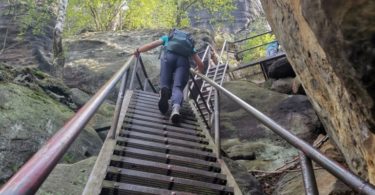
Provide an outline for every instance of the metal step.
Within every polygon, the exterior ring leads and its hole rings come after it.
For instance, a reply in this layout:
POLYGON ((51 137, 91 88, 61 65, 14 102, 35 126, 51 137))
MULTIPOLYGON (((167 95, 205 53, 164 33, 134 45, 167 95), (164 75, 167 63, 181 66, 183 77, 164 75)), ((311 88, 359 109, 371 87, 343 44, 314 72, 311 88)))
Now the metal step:
MULTIPOLYGON (((132 101, 142 102, 143 103, 147 103, 155 105, 158 105, 159 99, 153 99, 151 98, 139 97, 136 96, 132 98, 132 101)), ((189 104, 187 102, 183 102, 181 109, 185 109, 187 111, 191 111, 189 107, 189 104)))
MULTIPOLYGON (((143 105, 137 105, 131 104, 127 107, 134 110, 137 110, 147 112, 154 114, 161 114, 159 110, 156 110, 152 108, 141 106, 143 105)), ((181 113, 183 117, 183 120, 195 121, 195 122, 197 121, 195 117, 187 115, 184 115, 184 113, 181 113)), ((162 116, 164 116, 163 114, 162 116)))
MULTIPOLYGON (((159 96, 153 97, 153 96, 138 94, 136 94, 131 98, 145 101, 155 102, 153 103, 158 103, 160 98, 159 96)), ((190 105, 186 102, 182 102, 184 103, 181 105, 185 106, 189 106, 190 105)))
POLYGON ((217 184, 226 185, 226 176, 222 174, 218 173, 212 172, 191 168, 184 167, 182 166, 172 165, 144 160, 136 159, 137 158, 124 157, 114 156, 111 160, 110 166, 118 167, 127 169, 131 169, 139 171, 147 171, 147 172, 177 177, 188 179, 192 179, 194 180, 207 182, 217 184))
MULTIPOLYGON (((153 113, 145 111, 135 109, 131 108, 127 110, 127 113, 136 114, 144 116, 154 117, 160 119, 169 120, 169 117, 165 115, 163 115, 160 113, 153 113)), ((187 119, 183 117, 182 116, 181 121, 184 123, 197 126, 199 124, 196 121, 186 120, 187 119)))
MULTIPOLYGON (((213 68, 208 69, 208 72, 216 71, 217 67, 215 66, 216 67, 211 67, 213 68)), ((225 65, 219 65, 218 71, 219 70, 221 70, 225 68, 225 65)))
MULTIPOLYGON (((129 105, 132 106, 139 106, 153 110, 155 110, 152 112, 158 113, 156 112, 160 113, 158 106, 158 104, 149 103, 139 102, 138 100, 138 102, 134 100, 132 100, 129 105)), ((182 109, 181 107, 180 112, 183 116, 191 117, 189 118, 195 117, 194 113, 191 111, 187 109, 183 108, 182 109)), ((169 110, 170 112, 171 110, 171 106, 169 110)))
MULTIPOLYGON (((159 110, 157 101, 156 103, 148 101, 146 101, 138 99, 132 99, 131 101, 131 105, 133 103, 140 104, 144 105, 144 106, 155 109, 155 110, 159 110)), ((183 112, 187 114, 191 114, 193 113, 190 108, 188 108, 185 106, 180 108, 180 112, 183 112)))
MULTIPOLYGON (((147 127, 139 125, 131 124, 126 124, 126 127, 122 127, 127 131, 130 131, 139 132, 156 135, 173 138, 194 142, 206 144, 208 143, 208 140, 203 137, 198 137, 194 135, 189 135, 182 133, 171 132, 169 131, 163 130, 156 128, 147 127)), ((123 132, 125 131, 120 131, 123 132)))
POLYGON ((149 134, 142 133, 131 131, 121 131, 120 134, 121 137, 132 138, 138 139, 142 139, 146 141, 151 141, 160 143, 164 143, 163 142, 167 144, 185 147, 187 147, 204 151, 207 151, 212 152, 212 149, 208 148, 208 145, 202 144, 200 144, 196 142, 192 142, 179 139, 169 138, 163 137, 165 136, 160 136, 149 134))
MULTIPOLYGON (((134 114, 130 112, 127 112, 126 117, 129 118, 142 120, 156 123, 161 124, 166 124, 164 125, 170 124, 169 118, 165 119, 166 118, 160 118, 145 116, 147 115, 134 114)), ((182 120, 178 125, 180 127, 193 130, 197 130, 199 127, 200 126, 194 125, 193 125, 186 123, 182 120)))
POLYGON ((170 154, 168 154, 152 151, 145 150, 129 147, 120 146, 116 146, 115 148, 113 157, 117 155, 120 156, 124 156, 129 157, 146 160, 157 162, 182 166, 198 169, 207 171, 220 172, 221 170, 220 166, 217 162, 213 162, 187 157, 170 154))
POLYGON ((162 195, 195 195, 195 193, 191 193, 175 191, 167 190, 163 189, 144 186, 131 184, 123 183, 108 181, 104 180, 106 181, 103 181, 102 190, 100 194, 101 195, 105 195, 109 194, 114 195, 162 195))
MULTIPOLYGON (((164 115, 159 112, 158 107, 159 95, 151 92, 133 91, 133 95, 129 97, 126 112, 122 117, 123 123, 122 127, 115 140, 106 140, 107 151, 101 151, 101 158, 96 162, 101 162, 94 167, 102 167, 98 169, 92 178, 100 178, 98 183, 94 183, 90 185, 90 189, 95 189, 96 194, 100 190, 100 194, 105 195, 123 194, 140 195, 160 194, 164 195, 217 194, 234 194, 233 188, 226 186, 227 182, 227 176, 220 173, 222 165, 218 162, 209 142, 189 104, 185 103, 181 110, 183 118, 180 124, 176 125, 170 122, 168 114, 164 115)), ((204 95, 208 97, 208 91, 204 95)), ((206 108, 202 112, 207 112, 206 108)))
POLYGON ((187 147, 176 146, 169 144, 160 143, 148 141, 140 140, 141 139, 129 138, 119 137, 117 140, 117 144, 122 146, 126 146, 147 150, 169 154, 184 156, 195 158, 203 160, 212 161, 212 162, 216 161, 216 157, 213 153, 201 150, 186 148, 187 147))
POLYGON ((200 137, 205 137, 205 136, 199 129, 195 130, 188 129, 174 126, 170 124, 159 124, 142 120, 134 119, 130 118, 126 118, 125 117, 124 122, 127 123, 144 126, 147 127, 157 128, 161 130, 163 130, 180 133, 184 133, 190 135, 194 135, 200 137))
POLYGON ((233 194, 233 188, 228 187, 221 185, 214 184, 186 179, 174 177, 167 176, 158 174, 144 172, 127 169, 121 169, 113 167, 109 167, 107 171, 107 175, 106 180, 115 180, 119 182, 129 183, 137 185, 143 185, 151 187, 156 187, 164 189, 172 190, 176 190, 185 192, 189 192, 201 194, 233 194))

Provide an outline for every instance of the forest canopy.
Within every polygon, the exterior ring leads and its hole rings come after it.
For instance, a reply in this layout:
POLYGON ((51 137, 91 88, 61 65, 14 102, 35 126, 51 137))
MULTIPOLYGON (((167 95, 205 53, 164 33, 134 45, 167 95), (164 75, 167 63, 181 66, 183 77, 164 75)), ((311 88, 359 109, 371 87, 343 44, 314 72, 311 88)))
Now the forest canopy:
POLYGON ((69 0, 67 12, 67 18, 65 26, 65 34, 68 35, 76 34, 82 31, 88 30, 95 31, 107 31, 143 29, 182 27, 189 25, 188 11, 194 9, 198 11, 203 9, 213 16, 211 22, 230 16, 231 11, 235 8, 233 0, 69 0))

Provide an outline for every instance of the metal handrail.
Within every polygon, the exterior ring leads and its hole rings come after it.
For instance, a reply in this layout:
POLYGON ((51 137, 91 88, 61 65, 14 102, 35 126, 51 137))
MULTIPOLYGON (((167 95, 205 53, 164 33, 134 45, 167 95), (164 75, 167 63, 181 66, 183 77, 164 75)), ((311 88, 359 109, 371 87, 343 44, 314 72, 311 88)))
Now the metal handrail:
POLYGON ((0 194, 4 195, 27 194, 34 194, 53 169, 70 146, 78 136, 82 130, 103 102, 123 76, 126 71, 129 67, 131 62, 134 58, 132 55, 119 71, 104 85, 100 89, 62 128, 49 139, 47 143, 42 146, 21 168, 0 190, 0 194))
POLYGON ((138 59, 142 69, 144 75, 146 80, 147 80, 147 83, 145 83, 144 85, 145 87, 148 82, 148 84, 149 84, 151 88, 154 93, 157 93, 157 91, 151 81, 148 75, 144 64, 142 58, 140 54, 138 58, 138 59))
POLYGON ((210 84, 219 92, 223 94, 233 101, 240 105, 244 109, 266 126, 284 139, 288 142, 293 146, 303 152, 306 156, 310 158, 346 184, 361 193, 371 195, 375 194, 375 186, 367 182, 358 176, 352 173, 352 172, 341 167, 339 164, 325 156, 316 149, 310 145, 306 142, 296 136, 286 129, 282 127, 270 118, 265 115, 244 101, 215 82, 211 80, 205 76, 191 69, 190 72, 193 74, 197 75, 210 84))
POLYGON ((272 31, 267 31, 269 32, 266 32, 259 34, 249 37, 235 41, 229 43, 236 43, 245 41, 251 39, 258 37, 263 35, 272 33, 272 31))
POLYGON ((250 48, 249 48, 236 52, 237 55, 241 53, 255 49, 260 47, 265 46, 272 43, 278 42, 279 41, 275 40, 273 41, 272 41, 262 44, 254 46, 250 48))

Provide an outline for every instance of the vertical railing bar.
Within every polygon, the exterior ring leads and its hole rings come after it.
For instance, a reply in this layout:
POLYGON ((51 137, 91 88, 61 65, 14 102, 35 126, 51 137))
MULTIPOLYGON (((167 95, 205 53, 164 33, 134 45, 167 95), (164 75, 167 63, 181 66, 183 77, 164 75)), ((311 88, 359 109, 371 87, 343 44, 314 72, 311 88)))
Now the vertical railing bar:
MULTIPOLYGON (((199 89, 198 91, 199 95, 201 98, 208 112, 210 113, 210 111, 209 107, 207 103, 203 97, 203 95, 199 89)), ((191 72, 190 75, 195 86, 199 86, 198 85, 191 72)), ((199 109, 199 105, 198 102, 199 104, 198 100, 196 104, 199 109)), ((191 90, 190 87, 189 90, 191 90)), ((203 115, 202 116, 204 119, 203 115)))
POLYGON ((206 81, 220 91, 221 94, 223 94, 233 101, 240 105, 244 109, 248 112, 254 117, 290 144, 295 147, 299 149, 304 151, 305 155, 313 160, 333 175, 340 179, 343 182, 357 191, 364 194, 375 194, 375 186, 346 169, 341 166, 336 162, 330 159, 324 155, 319 151, 313 147, 303 140, 299 138, 288 130, 282 127, 270 118, 265 115, 226 89, 219 85, 200 73, 196 72, 192 69, 190 69, 190 73, 198 75, 201 78, 206 81))
POLYGON ((225 40, 225 41, 222 48, 220 55, 220 56, 219 59, 220 57, 220 62, 223 63, 222 58, 223 53, 227 43, 227 40, 225 40))
POLYGON ((220 117, 219 96, 219 91, 215 89, 215 95, 214 112, 214 120, 215 138, 215 143, 217 151, 217 158, 220 159, 221 157, 221 144, 220 139, 221 141, 220 128, 220 117))
POLYGON ((130 82, 129 89, 132 90, 134 85, 134 80, 136 75, 136 71, 138 66, 138 56, 137 59, 136 59, 133 67, 132 74, 130 82))
POLYGON ((311 159, 305 155, 302 151, 299 151, 299 155, 301 168, 305 190, 305 194, 308 195, 317 195, 319 194, 318 190, 315 176, 311 159))
POLYGON ((145 77, 147 79, 148 83, 149 84, 151 88, 154 93, 157 93, 157 91, 149 78, 149 77, 145 68, 141 55, 139 55, 139 62, 140 64, 145 77))
MULTIPOLYGON (((214 87, 210 86, 210 90, 208 95, 207 98, 206 102, 210 102, 211 97, 213 88, 214 87)), ((217 76, 218 71, 220 66, 218 65, 217 64, 214 76, 212 80, 215 81, 217 76)), ((212 106, 211 107, 212 109, 212 106)))
POLYGON ((143 85, 140 77, 137 71, 136 76, 136 77, 140 87, 140 89, 143 89, 143 85))
POLYGON ((148 80, 146 77, 144 80, 143 91, 146 91, 147 89, 148 80))
POLYGON ((124 98, 126 85, 127 76, 128 70, 125 70, 127 71, 123 74, 120 86, 117 100, 114 114, 111 127, 109 132, 113 131, 112 132, 111 138, 114 139, 115 139, 115 137, 117 129, 119 118, 120 112, 121 114, 122 103, 124 98))
MULTIPOLYGON (((205 123, 207 128, 210 129, 210 127, 207 120, 205 118, 201 109, 198 105, 198 101, 197 100, 193 98, 193 100, 197 106, 197 108, 201 115, 203 119, 204 123, 205 123)), ((191 93, 192 93, 192 89, 190 87, 188 88, 191 93)))
POLYGON ((209 44, 206 48, 206 49, 203 56, 202 55, 202 60, 203 62, 207 54, 210 47, 209 44))

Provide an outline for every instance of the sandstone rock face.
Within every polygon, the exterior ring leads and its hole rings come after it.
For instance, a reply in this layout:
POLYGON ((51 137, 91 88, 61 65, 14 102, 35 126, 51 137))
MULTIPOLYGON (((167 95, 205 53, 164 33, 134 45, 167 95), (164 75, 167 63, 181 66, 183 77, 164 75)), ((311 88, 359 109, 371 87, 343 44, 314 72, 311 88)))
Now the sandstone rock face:
POLYGON ((21 10, 22 5, 18 4, 16 9, 12 4, 16 4, 19 2, 12 2, 4 0, 0 0, 0 11, 1 15, 0 20, 0 62, 4 64, 15 66, 27 66, 31 65, 38 66, 46 71, 50 71, 52 59, 52 43, 54 22, 55 16, 51 13, 51 21, 43 21, 46 23, 41 28, 42 33, 37 35, 32 33, 33 27, 28 28, 25 32, 21 32, 20 28, 19 24, 22 23, 20 18, 25 17, 25 12, 21 10), (20 36, 21 33, 25 35, 20 36))
MULTIPOLYGON (((119 70, 129 57, 136 49, 144 44, 157 40, 162 36, 168 34, 168 29, 163 34, 162 30, 146 30, 145 31, 117 32, 86 33, 65 40, 65 45, 67 49, 66 54, 66 64, 64 70, 64 82, 70 87, 79 89, 90 94, 94 94, 115 72, 119 70)), ((159 82, 160 62, 158 58, 160 53, 160 48, 156 48, 152 50, 141 54, 148 74, 153 84, 157 86, 159 82)), ((196 43, 196 49, 199 51, 205 49, 206 43, 213 43, 212 38, 208 31, 193 29, 185 29, 192 33, 196 43)), ((111 97, 114 101, 117 93, 113 92, 111 97)), ((139 71, 140 75, 144 75, 139 71)))
MULTIPOLYGON (((63 126, 64 122, 68 120, 74 113, 67 107, 54 100, 42 92, 34 91, 26 87, 10 83, 5 84, 3 82, 0 86, 0 183, 7 179, 28 159, 60 128, 63 126)), ((80 135, 63 158, 64 161, 70 163, 98 154, 102 143, 99 137, 92 128, 87 127, 80 135)))
MULTIPOLYGON (((221 97, 221 118, 222 140, 222 146, 228 157, 232 158, 249 170, 261 170, 272 171, 284 165, 284 163, 291 160, 298 154, 296 150, 285 141, 266 127, 235 103, 224 96, 221 97)), ((288 95, 279 93, 259 87, 252 83, 244 81, 233 81, 224 83, 224 87, 271 118, 294 134, 309 142, 313 140, 321 129, 321 125, 316 114, 306 96, 298 95, 288 95)))
MULTIPOLYGON (((215 22, 223 25, 224 26, 222 30, 232 33, 248 28, 251 23, 260 17, 264 17, 264 13, 261 5, 260 0, 234 0, 236 9, 230 14, 234 17, 234 21, 229 22, 226 20, 222 21, 220 20, 215 22)), ((211 22, 212 16, 204 10, 199 11, 191 10, 189 15, 191 26, 199 28, 206 29, 214 30, 214 26, 211 22)))
MULTIPOLYGON (((353 195, 358 194, 355 192, 340 181, 335 177, 323 169, 315 169, 315 175, 318 179, 316 180, 318 188, 319 194, 326 195, 336 195, 342 194, 349 195, 353 195)), ((301 172, 291 172, 286 174, 282 177, 277 185, 275 191, 271 194, 276 195, 289 195, 304 194, 304 190, 305 191, 301 172)))
POLYGON ((337 0, 329 1, 318 0, 314 1, 301 0, 289 1, 277 0, 273 1, 261 0, 270 24, 282 46, 285 48, 288 58, 320 117, 327 131, 344 155, 347 163, 353 171, 374 184, 375 180, 375 164, 374 160, 375 150, 375 107, 374 103, 375 97, 375 79, 374 75, 375 49, 374 41, 375 23, 375 2, 370 0, 354 1, 356 0, 342 1, 337 0))
POLYGON ((73 164, 61 164, 57 165, 55 169, 51 173, 36 194, 38 195, 57 194, 82 194, 83 191, 88 179, 92 169, 96 161, 97 157, 93 157, 86 159, 73 164))

